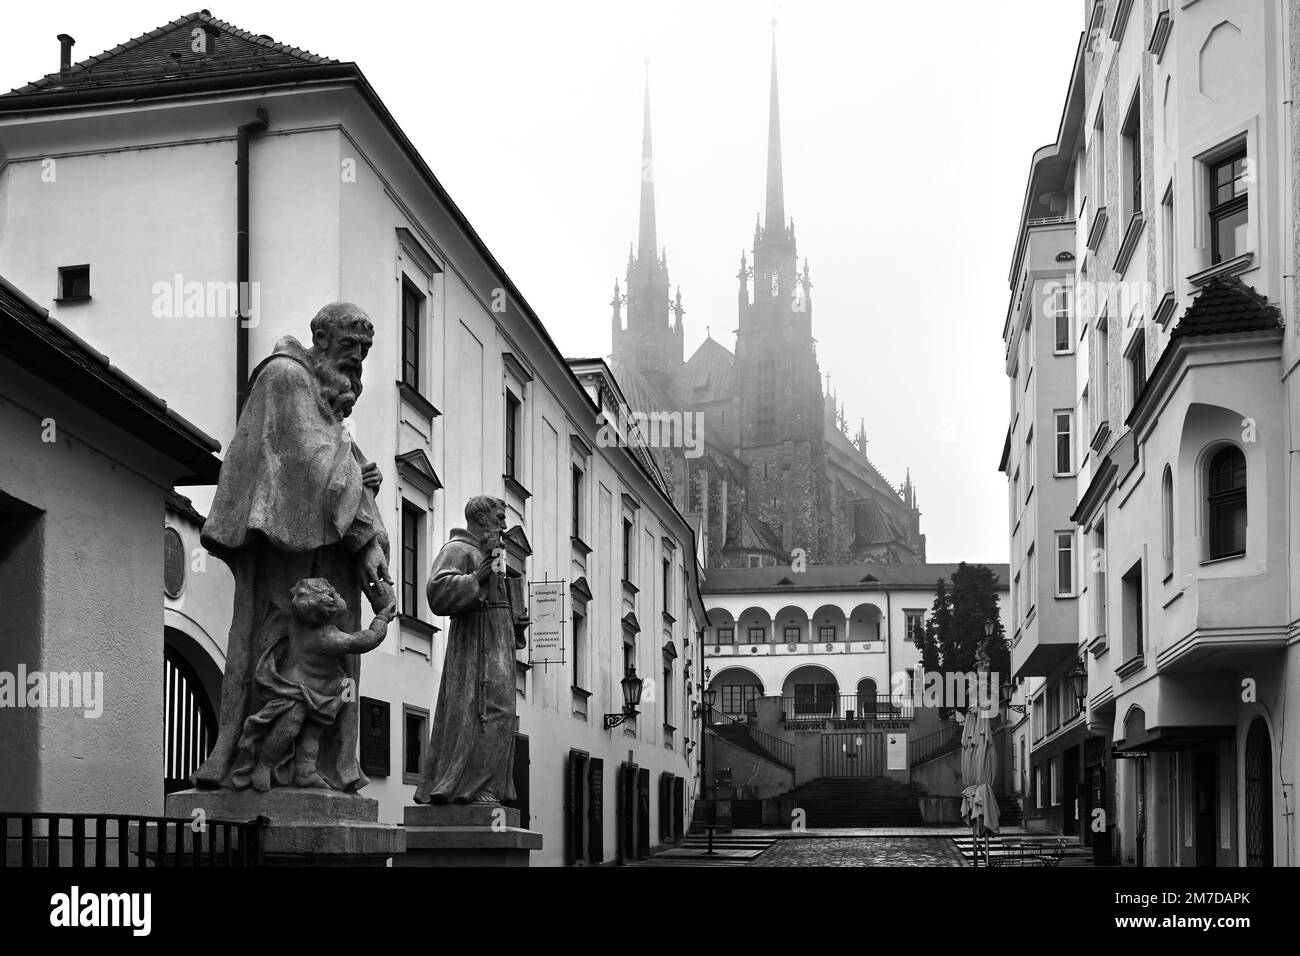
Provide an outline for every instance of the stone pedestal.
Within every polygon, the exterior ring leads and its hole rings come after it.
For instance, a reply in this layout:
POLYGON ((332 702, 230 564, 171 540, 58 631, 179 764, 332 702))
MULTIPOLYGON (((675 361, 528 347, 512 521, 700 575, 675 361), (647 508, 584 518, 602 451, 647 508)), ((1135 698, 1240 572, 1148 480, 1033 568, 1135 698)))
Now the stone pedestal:
POLYGON ((270 820, 262 832, 264 862, 271 866, 385 866, 390 858, 400 858, 405 848, 405 832, 396 825, 378 823, 378 801, 355 794, 323 789, 274 788, 264 793, 251 790, 187 790, 167 795, 165 804, 167 817, 193 818, 195 810, 201 810, 210 820, 249 821, 261 816, 270 820))
POLYGON ((528 867, 530 853, 543 847, 542 833, 521 828, 519 810, 500 806, 467 804, 439 806, 420 805, 404 807, 405 853, 394 859, 394 866, 465 867, 499 866, 528 867))

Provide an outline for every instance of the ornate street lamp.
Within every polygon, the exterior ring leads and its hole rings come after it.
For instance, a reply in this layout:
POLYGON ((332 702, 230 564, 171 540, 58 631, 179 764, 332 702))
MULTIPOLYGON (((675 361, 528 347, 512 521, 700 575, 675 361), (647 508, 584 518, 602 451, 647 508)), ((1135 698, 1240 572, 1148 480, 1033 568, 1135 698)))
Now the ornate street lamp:
POLYGON ((1088 673, 1082 658, 1078 658, 1073 668, 1069 673, 1073 692, 1077 705, 1077 713, 1084 710, 1087 694, 1088 673))
POLYGON ((624 706, 621 713, 604 715, 604 729, 611 730, 638 714, 637 707, 640 703, 643 686, 643 682, 636 674, 635 667, 629 664, 624 678, 620 682, 623 691, 624 701, 624 706))

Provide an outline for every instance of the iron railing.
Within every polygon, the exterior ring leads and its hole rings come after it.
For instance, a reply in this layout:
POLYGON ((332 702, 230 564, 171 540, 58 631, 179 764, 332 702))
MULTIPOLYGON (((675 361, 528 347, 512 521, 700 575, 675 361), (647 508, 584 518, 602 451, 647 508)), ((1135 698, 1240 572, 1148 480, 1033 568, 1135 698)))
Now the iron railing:
POLYGON ((752 743, 770 759, 790 770, 794 770, 794 745, 775 736, 758 730, 748 724, 720 711, 713 710, 714 725, 732 725, 742 727, 752 743))
POLYGON ((782 720, 786 722, 839 720, 848 721, 911 720, 914 716, 914 704, 910 695, 820 694, 807 696, 796 695, 782 698, 782 720))
POLYGON ((946 722, 940 730, 908 742, 909 766, 913 766, 954 749, 960 744, 962 725, 954 722, 946 722))
POLYGON ((0 868, 16 866, 21 868, 96 867, 253 867, 264 865, 262 830, 268 821, 264 816, 248 822, 206 820, 196 824, 195 819, 118 814, 36 813, 0 813, 0 868))

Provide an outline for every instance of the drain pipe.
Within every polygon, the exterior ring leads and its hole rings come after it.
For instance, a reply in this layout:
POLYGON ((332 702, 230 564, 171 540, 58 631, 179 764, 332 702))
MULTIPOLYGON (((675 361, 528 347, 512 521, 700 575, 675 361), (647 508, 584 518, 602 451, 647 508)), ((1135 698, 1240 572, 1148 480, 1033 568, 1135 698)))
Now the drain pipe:
POLYGON ((249 144, 251 136, 264 131, 270 122, 267 112, 259 107, 256 111, 256 119, 239 126, 237 130, 237 275, 236 420, 242 410, 248 394, 249 360, 249 304, 251 300, 249 281, 249 213, 250 209, 249 188, 249 144))

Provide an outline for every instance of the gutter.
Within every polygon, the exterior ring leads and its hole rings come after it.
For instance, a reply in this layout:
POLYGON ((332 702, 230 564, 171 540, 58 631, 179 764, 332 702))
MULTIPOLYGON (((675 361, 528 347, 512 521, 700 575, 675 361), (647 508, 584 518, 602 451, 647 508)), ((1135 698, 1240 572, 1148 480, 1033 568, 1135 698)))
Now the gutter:
POLYGON ((249 214, 250 210, 249 187, 249 143, 252 135, 263 132, 268 126, 269 118, 265 109, 258 107, 255 119, 237 127, 237 285, 236 370, 235 374, 236 422, 248 396, 249 360, 249 332, 248 307, 251 297, 249 293, 249 214))

